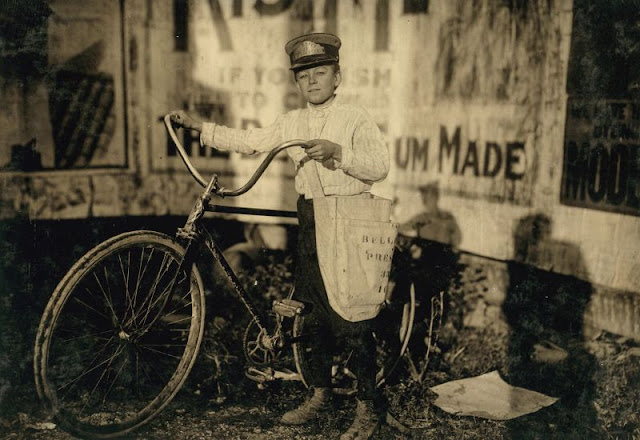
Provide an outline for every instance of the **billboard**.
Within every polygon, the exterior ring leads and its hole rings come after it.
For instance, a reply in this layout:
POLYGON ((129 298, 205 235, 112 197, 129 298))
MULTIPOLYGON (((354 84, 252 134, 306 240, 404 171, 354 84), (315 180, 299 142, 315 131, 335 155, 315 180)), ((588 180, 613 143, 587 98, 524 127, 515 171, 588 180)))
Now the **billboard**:
MULTIPOLYGON (((0 124, 3 128, 0 138, 0 171, 30 171, 111 168, 127 168, 127 153, 125 110, 125 82, 123 76, 123 24, 120 2, 88 1, 29 2, 25 7, 33 9, 40 4, 40 11, 29 11, 41 19, 37 26, 30 26, 29 15, 22 10, 9 14, 12 27, 16 29, 9 44, 15 46, 16 54, 5 52, 2 62, 13 65, 4 71, 0 115, 0 124)), ((10 3, 3 8, 12 8, 10 3)))

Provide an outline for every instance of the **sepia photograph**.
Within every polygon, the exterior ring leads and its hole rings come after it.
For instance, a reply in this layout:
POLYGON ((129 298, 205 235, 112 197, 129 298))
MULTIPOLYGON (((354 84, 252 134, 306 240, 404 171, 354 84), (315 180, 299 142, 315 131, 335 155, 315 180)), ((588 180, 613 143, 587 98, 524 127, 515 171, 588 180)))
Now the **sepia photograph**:
POLYGON ((0 438, 5 440, 152 439, 347 440, 379 439, 640 440, 640 0, 1 0, 0 5, 0 438))

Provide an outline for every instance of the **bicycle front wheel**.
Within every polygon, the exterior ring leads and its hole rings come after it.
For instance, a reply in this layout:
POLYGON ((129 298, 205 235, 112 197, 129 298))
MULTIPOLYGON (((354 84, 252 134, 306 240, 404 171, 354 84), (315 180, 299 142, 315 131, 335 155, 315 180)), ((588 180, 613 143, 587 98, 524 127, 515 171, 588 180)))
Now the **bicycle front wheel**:
POLYGON ((62 429, 82 438, 110 438, 122 435, 143 425, 164 408, 180 389, 193 365, 203 336, 204 322, 204 291, 201 278, 195 266, 180 269, 186 251, 176 241, 166 235, 151 231, 134 231, 111 238, 91 250, 74 265, 56 288, 45 310, 39 326, 35 344, 34 361, 36 388, 41 399, 62 429))

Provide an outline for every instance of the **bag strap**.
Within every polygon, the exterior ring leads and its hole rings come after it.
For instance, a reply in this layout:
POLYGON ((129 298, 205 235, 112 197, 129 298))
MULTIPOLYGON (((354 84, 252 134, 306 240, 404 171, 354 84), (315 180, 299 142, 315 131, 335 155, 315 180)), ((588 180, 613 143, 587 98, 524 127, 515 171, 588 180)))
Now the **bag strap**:
MULTIPOLYGON (((310 158, 304 165, 303 168, 305 172, 308 188, 311 192, 312 198, 317 198, 326 197, 320 179, 316 161, 310 158)), ((308 111, 305 117, 305 121, 302 125, 302 129, 306 132, 303 138, 307 140, 310 136, 309 117, 310 117, 308 111)), ((316 136, 320 136, 325 125, 323 124, 316 136)))
POLYGON ((320 180, 316 160, 311 159, 302 167, 305 172, 306 178, 308 186, 311 191, 312 198, 326 197, 320 180))

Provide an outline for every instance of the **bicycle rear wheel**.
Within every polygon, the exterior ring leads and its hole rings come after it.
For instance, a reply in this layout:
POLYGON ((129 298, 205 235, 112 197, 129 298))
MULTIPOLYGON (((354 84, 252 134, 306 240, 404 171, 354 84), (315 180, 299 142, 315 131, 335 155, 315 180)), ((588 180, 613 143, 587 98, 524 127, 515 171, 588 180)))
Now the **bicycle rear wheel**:
MULTIPOLYGON (((377 348, 377 368, 376 383, 378 387, 386 382, 394 370, 407 348, 412 332, 416 306, 415 289, 412 283, 409 290, 401 295, 392 296, 392 301, 382 310, 377 318, 379 324, 374 332, 377 348)), ((296 341, 293 345, 294 357, 296 368, 304 384, 308 387, 306 368, 306 364, 313 356, 312 350, 305 342, 304 315, 297 315, 294 320, 293 329, 293 336, 296 341)), ((356 390, 356 378, 349 367, 350 353, 343 353, 334 357, 332 376, 334 392, 341 394, 353 394, 356 390)))
POLYGON ((178 271, 186 251, 176 241, 166 235, 151 231, 136 231, 116 236, 93 248, 72 267, 56 288, 41 319, 35 343, 34 364, 36 388, 41 399, 62 429, 82 438, 110 438, 122 435, 144 425, 167 405, 181 387, 193 365, 203 336, 204 322, 204 291, 202 281, 195 265, 178 271))

